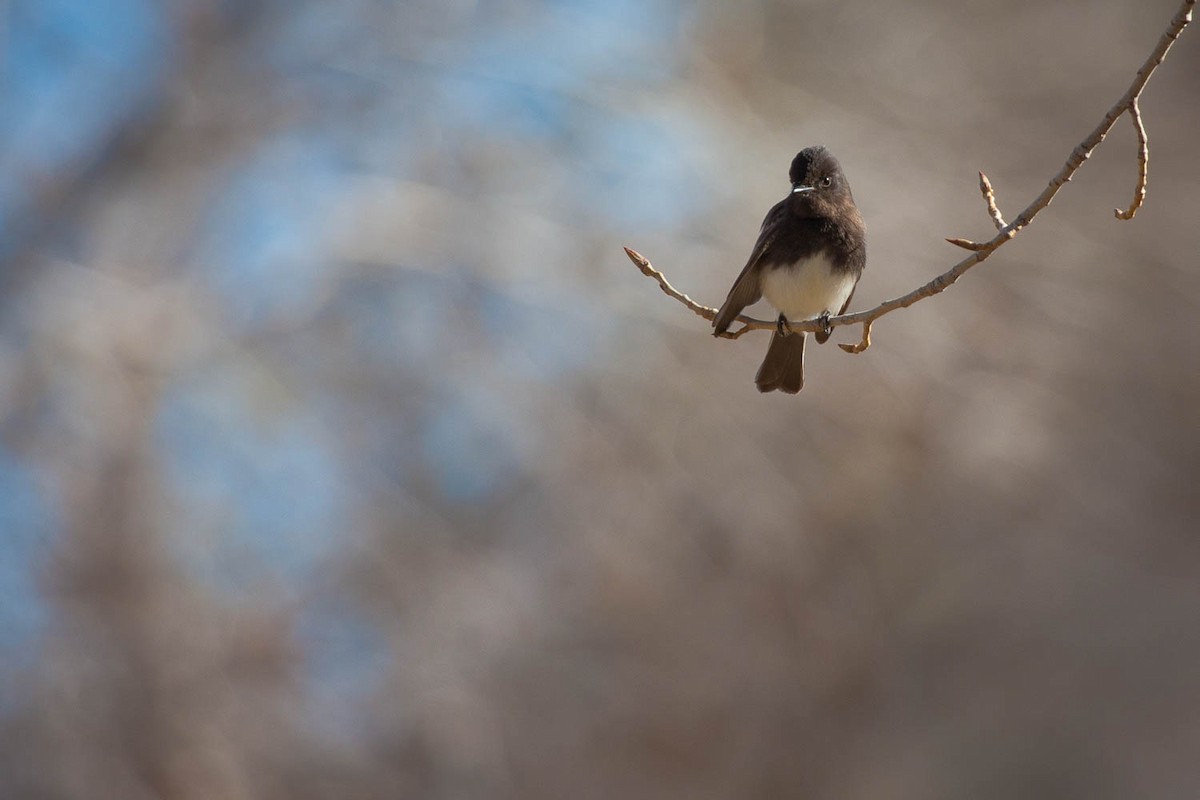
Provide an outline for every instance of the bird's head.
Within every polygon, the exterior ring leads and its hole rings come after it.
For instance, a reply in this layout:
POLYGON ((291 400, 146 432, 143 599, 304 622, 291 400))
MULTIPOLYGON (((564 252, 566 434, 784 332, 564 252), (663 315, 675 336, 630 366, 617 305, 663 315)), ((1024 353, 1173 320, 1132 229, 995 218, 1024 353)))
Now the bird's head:
POLYGON ((847 208, 854 209, 854 202, 850 187, 836 158, 823 146, 813 146, 799 152, 792 162, 789 174, 792 185, 789 201, 790 208, 798 217, 835 217, 847 208))

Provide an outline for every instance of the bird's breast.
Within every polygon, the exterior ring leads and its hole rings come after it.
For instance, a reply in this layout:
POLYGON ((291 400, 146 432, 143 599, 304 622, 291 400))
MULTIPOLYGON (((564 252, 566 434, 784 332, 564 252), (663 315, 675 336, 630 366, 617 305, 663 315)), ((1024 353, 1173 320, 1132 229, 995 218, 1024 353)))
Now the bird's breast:
POLYGON ((820 252, 788 264, 777 263, 766 266, 762 280, 762 292, 765 299, 788 319, 799 321, 816 318, 826 312, 837 314, 846 302, 854 288, 857 278, 852 272, 835 268, 832 262, 825 253, 820 252))

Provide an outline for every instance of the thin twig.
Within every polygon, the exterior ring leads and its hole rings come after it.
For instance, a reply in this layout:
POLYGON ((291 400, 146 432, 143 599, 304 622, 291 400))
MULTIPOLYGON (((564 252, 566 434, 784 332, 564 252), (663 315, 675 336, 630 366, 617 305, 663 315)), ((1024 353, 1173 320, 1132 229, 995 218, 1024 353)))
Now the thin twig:
POLYGON ((1118 219, 1131 220, 1145 200, 1148 175, 1148 144, 1147 135, 1142 119, 1137 95, 1131 101, 1128 108, 1128 112, 1134 125, 1138 141, 1138 156, 1139 174, 1133 200, 1128 210, 1114 209, 1114 214, 1118 219))
MULTIPOLYGON (((698 303, 685 294, 675 289, 666 278, 664 274, 653 267, 649 260, 633 249, 626 247, 624 249, 627 255, 643 274, 656 280, 664 293, 682 303, 694 313, 711 322, 717 314, 717 310, 698 303)), ((776 326, 775 322, 769 323, 740 315, 735 320, 744 323, 744 327, 734 331, 727 331, 718 335, 724 338, 736 339, 750 330, 776 326)))
MULTIPOLYGON (((1145 135, 1137 102, 1151 75, 1163 61, 1171 46, 1191 21, 1196 0, 1184 0, 1124 95, 1112 106, 1098 125, 1071 153, 1064 165, 1043 190, 1011 223, 1002 225, 992 239, 979 243, 964 239, 946 239, 951 243, 974 252, 934 279, 902 296, 883 302, 869 310, 833 317, 823 324, 831 326, 863 324, 864 336, 858 345, 843 346, 844 351, 856 353, 864 351, 870 344, 869 325, 881 316, 942 292, 972 267, 983 261, 1032 222, 1039 212, 1045 208, 1107 135, 1119 117, 1128 111, 1138 128, 1140 146, 1139 161, 1141 169, 1138 191, 1133 204, 1124 218, 1131 218, 1144 198, 1146 167, 1145 135)), ((718 311, 697 303, 671 287, 662 273, 652 267, 648 259, 627 246, 626 253, 644 274, 656 279, 664 292, 688 306, 693 312, 711 321, 718 311)), ((745 326, 735 332, 723 334, 724 338, 737 338, 749 330, 774 329, 777 323, 739 315, 736 319, 745 326)), ((792 330, 815 332, 823 329, 822 321, 788 321, 792 330)), ((984 177, 981 172, 981 187, 994 222, 1000 216, 997 209, 993 215, 994 193, 989 199, 990 182, 983 188, 984 177)))
POLYGON ((980 190, 987 204, 989 215, 992 219, 997 230, 1001 231, 1007 226, 997 205, 993 188, 986 175, 981 171, 979 172, 980 186, 980 190))

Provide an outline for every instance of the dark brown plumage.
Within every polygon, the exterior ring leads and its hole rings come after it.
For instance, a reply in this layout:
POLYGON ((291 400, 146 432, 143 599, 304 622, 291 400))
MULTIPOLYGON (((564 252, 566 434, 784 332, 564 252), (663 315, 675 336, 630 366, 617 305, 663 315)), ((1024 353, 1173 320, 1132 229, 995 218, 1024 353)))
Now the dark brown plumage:
MULTIPOLYGON (((790 171, 792 191, 768 212, 751 255, 714 320, 715 333, 723 333, 744 308, 765 297, 779 312, 780 328, 773 334, 769 349, 755 380, 760 391, 797 392, 803 387, 803 359, 806 334, 788 330, 788 319, 799 321, 842 314, 848 306, 866 263, 865 227, 839 163, 825 147, 817 146, 803 149, 793 160, 790 171)), ((829 331, 816 333, 818 344, 829 339, 829 331)))

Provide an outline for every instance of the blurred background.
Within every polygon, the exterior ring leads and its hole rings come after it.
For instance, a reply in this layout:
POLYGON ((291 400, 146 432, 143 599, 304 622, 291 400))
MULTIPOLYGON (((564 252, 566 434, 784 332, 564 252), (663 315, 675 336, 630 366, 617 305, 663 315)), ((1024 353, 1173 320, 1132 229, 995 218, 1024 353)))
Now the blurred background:
POLYGON ((881 319, 863 356, 811 345, 804 393, 760 396, 752 383, 767 335, 726 342, 635 270, 620 247, 640 249, 685 293, 717 306, 748 255, 765 211, 786 193, 788 162, 801 147, 823 142, 840 157, 868 225, 870 258, 853 307, 861 310, 924 283, 963 256, 943 236, 990 237, 975 170, 986 170, 1009 219, 1031 200, 1127 86, 1176 9, 1174 0, 865 3, 701 0, 341 0, 8 0, 0 5, 0 790, 2 798, 1064 798, 1192 798, 1200 794, 1200 336, 1198 30, 1187 30, 1141 99, 1151 139, 1149 199, 1132 223, 1112 219, 1131 199, 1136 171, 1134 132, 1126 119, 1029 230, 943 295, 881 319))

